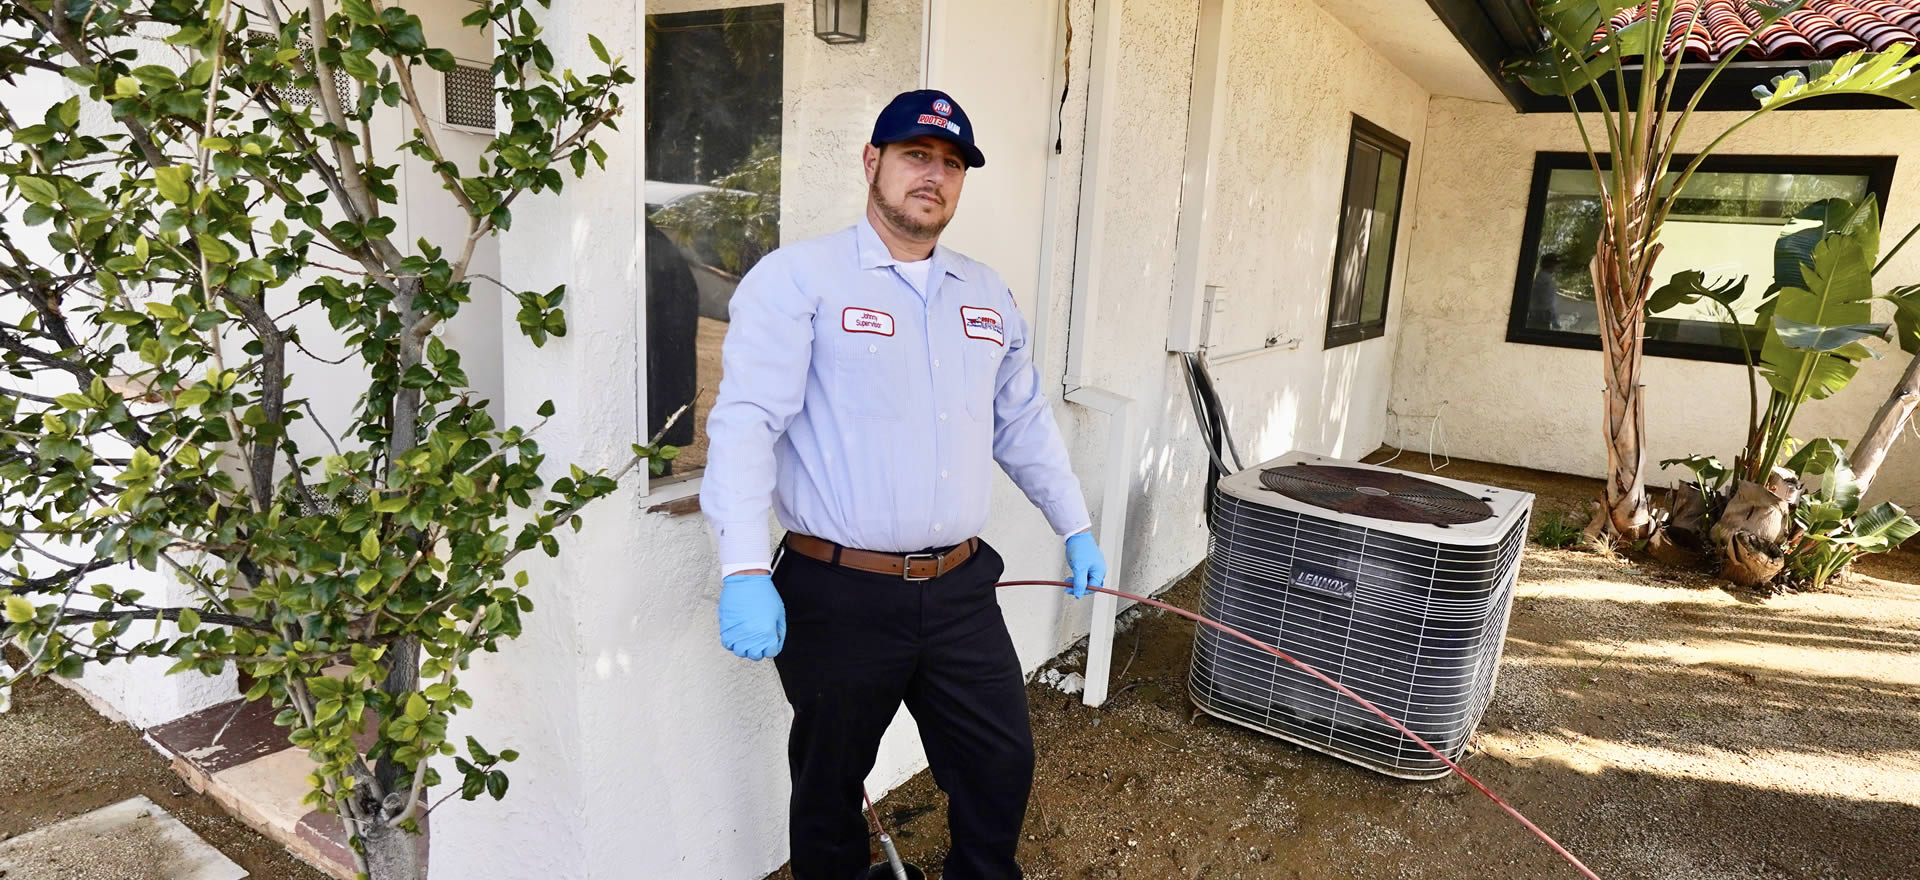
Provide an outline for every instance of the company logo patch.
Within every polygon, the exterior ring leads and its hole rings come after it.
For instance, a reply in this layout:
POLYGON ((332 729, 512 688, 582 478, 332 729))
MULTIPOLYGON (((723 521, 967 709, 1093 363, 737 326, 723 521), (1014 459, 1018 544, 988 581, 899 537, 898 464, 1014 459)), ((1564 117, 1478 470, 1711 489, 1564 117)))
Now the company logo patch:
POLYGON ((922 114, 917 118, 917 123, 923 125, 929 125, 945 129, 956 135, 961 135, 962 127, 957 123, 934 114, 922 114))
POLYGON ((947 117, 952 115, 953 109, 951 103, 944 99, 936 99, 932 105, 933 111, 943 117, 947 117))
POLYGON ((847 332, 866 333, 887 336, 894 336, 894 318, 888 313, 867 309, 850 307, 843 310, 843 330, 847 332))
POLYGON ((1306 590, 1342 599, 1353 599, 1357 591, 1357 585, 1353 579, 1315 568, 1296 565, 1292 573, 1291 581, 1292 585, 1306 590))
POLYGON ((963 306, 961 311, 964 333, 971 338, 988 340, 1004 346, 1004 323, 999 313, 991 308, 963 306))

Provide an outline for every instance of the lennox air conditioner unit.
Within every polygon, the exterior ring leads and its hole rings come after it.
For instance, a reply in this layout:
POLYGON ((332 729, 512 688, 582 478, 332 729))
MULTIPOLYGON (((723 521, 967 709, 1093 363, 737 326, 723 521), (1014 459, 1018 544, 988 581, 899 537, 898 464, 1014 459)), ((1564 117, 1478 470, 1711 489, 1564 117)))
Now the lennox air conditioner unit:
MULTIPOLYGON (((1216 488, 1211 545, 1201 613, 1293 655, 1372 702, 1453 759, 1461 754, 1491 697, 1533 499, 1531 494, 1295 453, 1222 479, 1216 488)), ((1207 627, 1196 638, 1189 690, 1197 706, 1210 714, 1398 778, 1423 779, 1446 775, 1445 765, 1363 708, 1287 663, 1207 627)))

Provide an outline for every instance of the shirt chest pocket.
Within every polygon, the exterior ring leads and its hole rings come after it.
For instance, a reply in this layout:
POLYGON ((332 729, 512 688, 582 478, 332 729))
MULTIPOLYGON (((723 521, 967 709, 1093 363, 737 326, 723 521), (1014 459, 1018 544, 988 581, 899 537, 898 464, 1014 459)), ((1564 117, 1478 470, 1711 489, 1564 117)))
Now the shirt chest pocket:
POLYGON ((1005 353, 1004 346, 991 341, 969 338, 964 340, 963 364, 965 373, 965 399, 967 412, 977 420, 990 422, 993 417, 993 402, 997 392, 999 368, 1005 353))
POLYGON ((904 374, 906 363, 903 346, 896 338, 869 333, 851 333, 835 328, 827 331, 830 354, 830 388, 834 409, 854 418, 898 421, 904 417, 907 380, 904 374))

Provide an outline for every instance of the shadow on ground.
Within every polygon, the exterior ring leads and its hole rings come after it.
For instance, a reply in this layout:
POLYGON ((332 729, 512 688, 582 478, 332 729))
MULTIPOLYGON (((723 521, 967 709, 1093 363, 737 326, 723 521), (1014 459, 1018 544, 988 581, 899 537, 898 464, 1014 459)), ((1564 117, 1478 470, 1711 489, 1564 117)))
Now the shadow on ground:
MULTIPOLYGON (((1465 765, 1606 877, 1711 880, 1920 878, 1920 648, 1920 558, 1908 552, 1864 564, 1859 575, 1827 593, 1766 598, 1729 592, 1703 574, 1529 547, 1498 686, 1465 765)), ((1395 781, 1192 712, 1185 690, 1192 625, 1153 614, 1116 639, 1116 694, 1098 711, 1040 684, 1029 691, 1040 758, 1020 856, 1030 878, 1546 878, 1579 876, 1527 832, 1456 778, 1418 784, 1395 781)), ((886 797, 881 805, 910 859, 937 868, 947 841, 942 797, 925 772, 886 797)), ((1597 482, 1458 461, 1445 475, 1535 491, 1543 509, 1579 510, 1597 482)), ((1166 597, 1185 608, 1197 605, 1198 578, 1188 578, 1166 597)), ((1425 458, 1395 462, 1424 471, 1425 458)))

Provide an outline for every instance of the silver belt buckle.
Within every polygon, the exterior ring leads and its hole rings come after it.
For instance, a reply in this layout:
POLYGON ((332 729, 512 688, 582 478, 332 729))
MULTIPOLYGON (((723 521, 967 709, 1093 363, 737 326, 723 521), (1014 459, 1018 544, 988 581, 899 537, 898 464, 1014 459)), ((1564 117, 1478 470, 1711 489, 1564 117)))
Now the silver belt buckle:
POLYGON ((916 553, 914 554, 904 554, 903 559, 903 567, 902 576, 904 580, 911 582, 921 582, 930 580, 932 576, 924 577, 915 577, 911 575, 911 563, 914 559, 919 558, 936 562, 938 568, 936 555, 932 553, 916 553))

